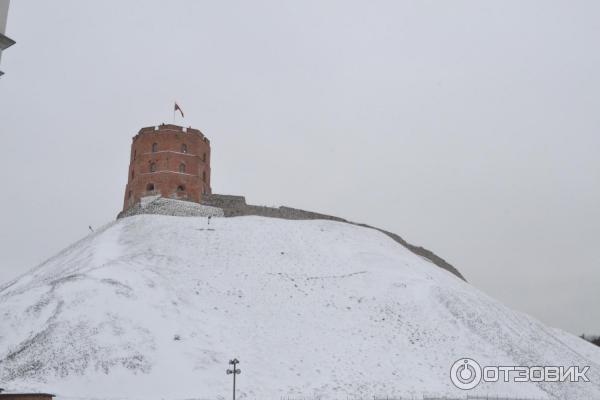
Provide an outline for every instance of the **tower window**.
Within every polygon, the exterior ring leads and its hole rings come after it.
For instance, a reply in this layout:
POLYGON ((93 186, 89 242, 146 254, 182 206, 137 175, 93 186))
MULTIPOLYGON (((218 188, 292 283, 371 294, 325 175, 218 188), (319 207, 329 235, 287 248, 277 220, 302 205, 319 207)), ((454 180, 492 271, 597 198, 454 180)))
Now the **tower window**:
POLYGON ((180 173, 184 173, 186 172, 186 168, 185 164, 181 163, 179 166, 179 171, 180 173))
POLYGON ((158 151, 158 145, 157 143, 153 143, 152 146, 152 152, 155 153, 158 151))
POLYGON ((185 187, 184 185, 180 185, 177 187, 177 191, 179 192, 183 192, 185 191, 185 187))
POLYGON ((133 180, 135 176, 135 173, 133 169, 132 168, 131 175, 131 179, 133 180))
POLYGON ((128 193, 128 198, 131 198, 132 197, 132 193, 131 189, 128 193))
POLYGON ((154 162, 150 164, 150 172, 155 172, 156 170, 156 162, 155 164, 154 162))
POLYGON ((206 153, 203 153, 203 162, 206 162, 206 153))
POLYGON ((186 144, 182 144, 181 147, 181 153, 187 153, 188 151, 187 145, 186 144))
POLYGON ((202 176, 203 182, 206 182, 206 173, 207 172, 203 171, 202 176))
POLYGON ((137 150, 134 150, 133 159, 133 160, 137 160, 136 159, 137 150))
POLYGON ((155 189, 154 184, 152 183, 148 183, 146 187, 146 190, 149 191, 154 191, 155 189))

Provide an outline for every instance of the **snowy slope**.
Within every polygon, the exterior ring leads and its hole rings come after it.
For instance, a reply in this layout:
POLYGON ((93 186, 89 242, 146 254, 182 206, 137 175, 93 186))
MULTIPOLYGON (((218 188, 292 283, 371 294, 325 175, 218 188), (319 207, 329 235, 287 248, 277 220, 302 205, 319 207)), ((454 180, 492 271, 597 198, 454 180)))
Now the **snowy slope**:
POLYGON ((333 398, 387 396, 429 393, 466 395, 451 385, 448 371, 455 360, 467 356, 487 365, 591 365, 590 384, 483 383, 471 392, 565 399, 600 399, 600 351, 584 341, 507 308, 456 277, 412 253, 378 231, 332 221, 294 221, 257 217, 213 218, 209 231, 204 218, 139 215, 119 220, 70 247, 20 279, 0 288, 0 386, 13 390, 44 390, 66 397, 150 399, 229 398, 232 378, 224 373, 230 358, 240 359, 239 396, 252 399, 278 399, 284 396, 333 398))

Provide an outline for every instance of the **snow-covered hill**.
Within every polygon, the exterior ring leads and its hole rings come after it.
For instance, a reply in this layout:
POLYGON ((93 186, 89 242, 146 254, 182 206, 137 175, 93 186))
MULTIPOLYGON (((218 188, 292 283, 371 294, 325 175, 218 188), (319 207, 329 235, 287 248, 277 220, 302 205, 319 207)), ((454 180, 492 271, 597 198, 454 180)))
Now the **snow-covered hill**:
POLYGON ((448 272, 437 267, 375 230, 329 221, 295 221, 258 217, 213 218, 209 228, 205 218, 140 215, 121 219, 77 243, 14 282, 0 288, 0 386, 13 390, 43 390, 65 397, 148 399, 228 398, 231 392, 231 376, 224 374, 230 357, 240 359, 239 396, 251 399, 278 399, 283 396, 336 398, 404 395, 414 393, 465 394, 452 386, 448 374, 453 361, 468 356, 485 365, 591 365, 589 384, 482 383, 471 392, 563 399, 600 399, 600 350, 582 340, 509 309, 448 272))

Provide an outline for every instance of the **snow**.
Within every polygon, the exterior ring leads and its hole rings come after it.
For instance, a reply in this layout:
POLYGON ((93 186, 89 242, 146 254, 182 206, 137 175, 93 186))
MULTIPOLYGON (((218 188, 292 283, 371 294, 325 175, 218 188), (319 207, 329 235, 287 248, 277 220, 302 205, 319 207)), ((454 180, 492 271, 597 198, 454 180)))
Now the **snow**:
POLYGON ((600 350, 589 343, 506 307, 465 282, 416 255, 378 231, 338 222, 319 220, 297 221, 258 217, 214 218, 207 226, 207 218, 139 215, 118 220, 81 240, 14 282, 0 287, 0 386, 13 390, 56 392, 60 398, 145 399, 228 398, 231 394, 231 376, 225 375, 229 358, 239 358, 238 398, 277 399, 283 396, 337 398, 433 394, 465 397, 465 393, 451 386, 449 368, 458 358, 471 357, 483 365, 590 365, 589 383, 483 383, 469 393, 545 398, 600 399, 600 350))
POLYGON ((146 196, 141 198, 140 201, 141 207, 144 208, 148 206, 151 203, 157 200, 162 197, 159 195, 154 195, 152 196, 146 196))

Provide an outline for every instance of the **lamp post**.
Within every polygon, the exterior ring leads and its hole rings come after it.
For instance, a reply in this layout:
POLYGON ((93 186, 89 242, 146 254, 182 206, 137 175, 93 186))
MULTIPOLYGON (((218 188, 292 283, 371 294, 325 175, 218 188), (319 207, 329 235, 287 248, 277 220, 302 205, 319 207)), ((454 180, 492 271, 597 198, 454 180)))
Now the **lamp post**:
POLYGON ((238 360, 234 358, 234 359, 229 361, 229 365, 233 365, 233 368, 226 371, 227 374, 233 374, 233 400, 235 400, 236 390, 236 375, 241 373, 241 369, 237 369, 237 365, 239 362, 238 360))

